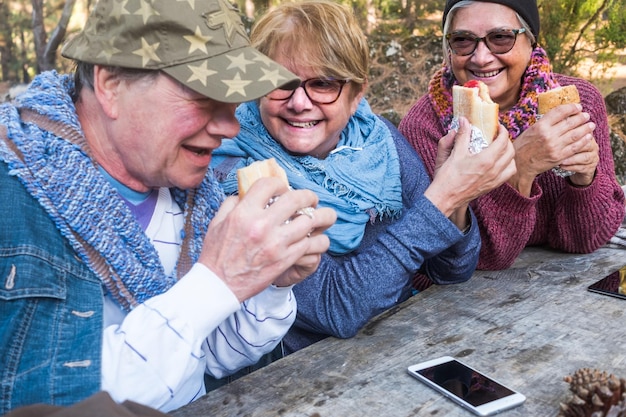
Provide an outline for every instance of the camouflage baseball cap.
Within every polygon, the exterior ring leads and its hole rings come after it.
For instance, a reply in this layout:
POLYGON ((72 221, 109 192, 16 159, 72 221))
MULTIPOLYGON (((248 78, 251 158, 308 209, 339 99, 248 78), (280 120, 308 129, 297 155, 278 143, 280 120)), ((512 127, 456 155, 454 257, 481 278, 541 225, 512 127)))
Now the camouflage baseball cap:
POLYGON ((62 55, 71 59, 94 64, 163 71, 193 90, 212 99, 224 102, 237 103, 253 100, 263 96, 276 88, 295 89, 301 84, 299 78, 252 47, 237 9, 226 0, 99 0, 90 15, 83 30, 67 42, 62 49, 62 55))

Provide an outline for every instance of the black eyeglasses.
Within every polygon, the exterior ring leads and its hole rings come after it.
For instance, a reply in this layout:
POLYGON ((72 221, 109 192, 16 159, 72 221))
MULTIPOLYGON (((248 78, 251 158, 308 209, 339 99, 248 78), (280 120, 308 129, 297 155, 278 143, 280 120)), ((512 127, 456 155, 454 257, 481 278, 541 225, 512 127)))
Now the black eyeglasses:
MULTIPOLYGON (((318 104, 330 104, 336 102, 341 94, 343 88, 350 80, 339 80, 316 78, 312 78, 302 81, 300 85, 311 102, 318 104)), ((288 90, 276 89, 265 96, 271 100, 287 100, 292 97, 296 90, 288 90)))
POLYGON ((456 55, 465 56, 473 54, 479 42, 483 41, 489 50, 495 54, 503 54, 508 52, 515 46, 517 35, 526 32, 525 28, 519 29, 500 29, 489 32, 485 37, 478 37, 474 34, 468 31, 458 31, 447 34, 446 38, 449 46, 456 55))

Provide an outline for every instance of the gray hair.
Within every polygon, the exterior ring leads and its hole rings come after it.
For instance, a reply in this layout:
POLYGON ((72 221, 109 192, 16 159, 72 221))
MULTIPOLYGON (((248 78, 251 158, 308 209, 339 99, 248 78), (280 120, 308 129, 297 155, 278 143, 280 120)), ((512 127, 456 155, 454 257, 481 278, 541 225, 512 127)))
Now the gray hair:
MULTIPOLYGON (((83 87, 93 91, 94 87, 94 70, 95 64, 79 61, 75 61, 74 78, 74 90, 72 96, 73 101, 76 102, 83 87)), ((126 80, 131 82, 146 78, 153 80, 159 74, 160 70, 150 70, 142 69, 126 68, 115 66, 102 66, 110 72, 114 73, 126 80)))

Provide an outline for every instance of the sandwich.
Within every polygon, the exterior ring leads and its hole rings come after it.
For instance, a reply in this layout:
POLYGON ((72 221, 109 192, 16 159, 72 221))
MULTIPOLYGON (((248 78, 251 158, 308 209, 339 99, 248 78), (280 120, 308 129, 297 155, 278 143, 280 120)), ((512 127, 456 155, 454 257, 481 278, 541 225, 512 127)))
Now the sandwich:
POLYGON ((256 180, 265 177, 276 177, 281 179, 289 189, 289 184, 286 173, 282 167, 280 167, 274 158, 264 160, 256 161, 248 166, 237 170, 238 190, 239 197, 242 198, 256 180))
POLYGON ((453 113, 455 117, 466 117, 470 123, 482 132, 483 138, 487 145, 490 144, 497 135, 499 122, 498 119, 499 105, 490 99, 488 88, 482 81, 474 80, 470 80, 462 86, 454 85, 452 89, 453 97, 453 113))
MULTIPOLYGON (((580 103, 579 93, 575 85, 567 85, 569 86, 558 87, 538 94, 538 118, 547 113, 552 109, 563 104, 576 103, 580 103)), ((563 170, 558 166, 553 168, 553 171, 557 176, 566 177, 575 173, 571 171, 563 170)))
POLYGON ((559 105, 571 103, 580 103, 579 93, 575 85, 569 85, 567 86, 559 87, 538 94, 538 114, 545 115, 550 110, 559 105))
MULTIPOLYGON (((274 158, 270 158, 265 160, 256 161, 246 167, 237 170, 238 189, 238 193, 240 200, 254 183, 260 178, 269 177, 275 177, 281 179, 289 190, 291 188, 285 170, 278 164, 274 158)), ((315 209, 312 207, 305 207, 296 211, 295 214, 285 221, 286 225, 299 215, 305 215, 313 219, 315 209)), ((278 198, 278 196, 271 198, 266 207, 274 203, 278 198)), ((310 237, 311 233, 306 236, 310 237)))

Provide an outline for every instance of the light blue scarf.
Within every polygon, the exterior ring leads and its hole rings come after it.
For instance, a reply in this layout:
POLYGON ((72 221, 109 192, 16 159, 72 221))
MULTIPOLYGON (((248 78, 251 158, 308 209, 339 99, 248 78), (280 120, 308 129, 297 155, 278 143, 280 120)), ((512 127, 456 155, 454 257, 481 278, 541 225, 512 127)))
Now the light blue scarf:
POLYGON ((296 156, 289 153, 276 141, 272 138, 262 123, 257 104, 252 101, 238 106, 236 114, 241 126, 241 131, 234 139, 224 140, 221 147, 215 151, 213 165, 226 193, 231 195, 237 191, 236 170, 257 161, 273 157, 286 171, 291 186, 295 189, 310 189, 319 196, 320 206, 333 208, 338 214, 337 222, 327 232, 331 242, 330 252, 334 254, 345 254, 358 247, 362 239, 367 222, 386 216, 398 217, 402 207, 402 194, 398 154, 391 133, 383 121, 371 111, 367 101, 363 99, 341 134, 337 147, 324 159, 318 159, 312 156, 296 156))
POLYGON ((124 309, 129 310, 140 303, 167 290, 198 258, 209 223, 224 198, 222 190, 212 175, 207 175, 197 190, 171 189, 174 199, 185 212, 185 222, 183 247, 175 275, 166 276, 156 250, 123 200, 104 177, 90 158, 74 105, 69 95, 74 87, 70 76, 58 76, 54 71, 39 75, 24 94, 16 100, 16 106, 6 104, 0 107, 0 125, 6 126, 8 141, 0 140, 0 158, 9 165, 10 174, 18 177, 28 191, 47 212, 59 231, 70 243, 80 257, 101 280, 110 294, 124 309))

